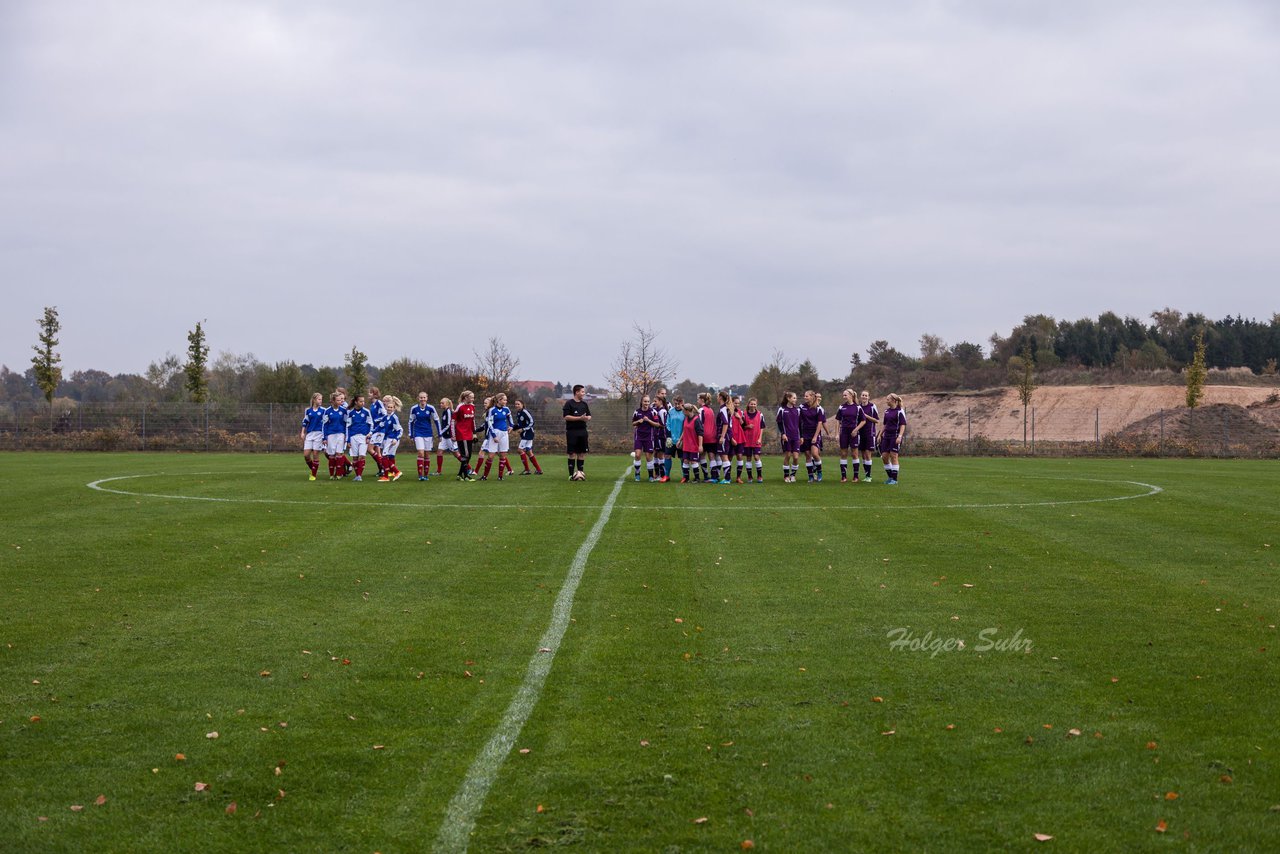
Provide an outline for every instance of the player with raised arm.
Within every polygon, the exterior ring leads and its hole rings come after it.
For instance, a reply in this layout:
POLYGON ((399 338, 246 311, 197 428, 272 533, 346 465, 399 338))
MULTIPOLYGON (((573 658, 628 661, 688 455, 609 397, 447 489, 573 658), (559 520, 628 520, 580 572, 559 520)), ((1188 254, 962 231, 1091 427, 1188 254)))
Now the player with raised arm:
POLYGON ((902 441, 906 434, 906 415, 901 405, 902 399, 897 393, 890 393, 887 397, 887 408, 883 415, 879 441, 882 463, 886 469, 887 485, 897 485, 899 481, 899 455, 902 441))
POLYGON ((321 454, 324 450, 323 420, 324 416, 323 395, 317 392, 312 395, 310 405, 304 412, 300 437, 304 446, 304 459, 310 472, 309 481, 315 481, 317 477, 319 460, 321 454))
POLYGON ((562 410, 566 432, 566 449, 571 480, 585 480, 585 457, 589 452, 589 442, 588 425, 591 419, 590 407, 585 400, 585 386, 576 383, 573 387, 573 397, 565 402, 562 410))
POLYGON ((401 438, 404 432, 397 413, 402 409, 402 403, 400 399, 392 395, 385 395, 382 400, 387 412, 384 421, 384 436, 382 448, 383 470, 383 475, 378 478, 379 482, 397 481, 402 475, 395 462, 395 458, 401 438))

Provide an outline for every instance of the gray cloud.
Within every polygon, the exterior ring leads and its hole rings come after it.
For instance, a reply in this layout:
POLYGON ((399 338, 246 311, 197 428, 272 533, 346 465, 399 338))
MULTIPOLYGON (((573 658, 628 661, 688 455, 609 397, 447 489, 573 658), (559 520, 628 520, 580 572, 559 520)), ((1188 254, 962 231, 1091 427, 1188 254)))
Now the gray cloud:
POLYGON ((1168 2, 1033 4, 1006 2, 513 4, 7 3, 0 34, 0 274, 7 288, 0 361, 23 370, 42 305, 60 305, 66 366, 138 371, 167 350, 180 352, 193 322, 206 318, 214 348, 332 364, 355 342, 378 363, 407 353, 433 362, 468 361, 476 342, 501 334, 533 377, 596 380, 634 319, 652 324, 692 377, 721 381, 749 378, 774 347, 814 360, 825 375, 844 374, 849 353, 881 337, 908 351, 922 332, 981 342, 1033 311, 1074 318, 1110 310, 1141 315, 1166 304, 1216 315, 1271 316, 1280 174, 1277 18, 1270 4, 1168 2))

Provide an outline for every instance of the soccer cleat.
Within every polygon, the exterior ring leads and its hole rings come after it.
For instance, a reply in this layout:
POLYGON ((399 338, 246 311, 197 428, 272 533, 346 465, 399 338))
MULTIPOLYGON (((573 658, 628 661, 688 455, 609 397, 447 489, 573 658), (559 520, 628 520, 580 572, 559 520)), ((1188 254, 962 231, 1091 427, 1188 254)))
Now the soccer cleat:
POLYGON ((639 474, 635 474, 637 475, 634 475, 634 481, 638 483, 641 479, 639 474))
POLYGON ((317 479, 316 477, 313 473, 311 476, 310 474, 308 480, 312 482, 316 481, 317 479))
POLYGON ((737 477, 735 481, 736 484, 743 484, 744 482, 742 478, 741 477, 737 477))
POLYGON ((391 481, 395 481, 401 478, 403 472, 396 471, 391 477, 391 481))
POLYGON ((487 475, 481 475, 479 479, 481 481, 487 481, 487 475))
POLYGON ((822 473, 819 473, 815 475, 815 482, 821 483, 823 481, 823 477, 822 473))
POLYGON ((519 473, 520 476, 528 476, 532 473, 528 470, 526 470, 519 473))
POLYGON ((353 480, 353 482, 362 482, 362 476, 360 475, 356 475, 353 480))
POLYGON ((378 482, 388 482, 392 479, 391 478, 385 475, 378 477, 378 482))
POLYGON ((670 478, 669 476, 665 475, 664 475, 660 478, 659 478, 658 482, 663 483, 669 482, 670 478))
POLYGON ((426 480, 426 477, 419 475, 418 477, 418 481, 421 482, 426 480))
POLYGON ((842 483, 846 483, 848 482, 848 478, 846 477, 841 477, 840 482, 842 483))
POLYGON ((897 481, 893 479, 890 479, 885 482, 885 485, 897 485, 897 481))
POLYGON ((540 469, 533 474, 540 476, 544 473, 541 470, 540 469))
POLYGON ((683 477, 678 483, 685 484, 689 483, 689 478, 687 477, 683 477))
POLYGON ((853 484, 854 483, 858 483, 859 482, 859 478, 855 475, 852 479, 853 484))

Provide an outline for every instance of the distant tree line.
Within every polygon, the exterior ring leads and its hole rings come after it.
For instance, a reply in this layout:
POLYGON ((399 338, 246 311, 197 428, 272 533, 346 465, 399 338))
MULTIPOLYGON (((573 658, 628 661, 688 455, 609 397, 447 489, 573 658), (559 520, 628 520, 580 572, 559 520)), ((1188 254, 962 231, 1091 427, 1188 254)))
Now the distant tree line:
MULTIPOLYGON (((1216 320, 1167 308, 1152 313, 1148 322, 1107 312, 1094 319, 1058 320, 1043 314, 1027 316, 1006 335, 992 334, 986 348, 970 341, 948 344, 932 333, 920 336, 917 357, 898 350, 885 340, 874 340, 863 353, 852 353, 847 375, 823 380, 811 360, 796 362, 776 350, 748 383, 723 385, 759 398, 762 406, 775 405, 784 390, 815 389, 827 396, 823 402, 838 406, 838 389, 848 386, 877 392, 970 389, 1038 383, 1090 381, 1088 377, 1163 371, 1175 377, 1195 361, 1198 337, 1202 337, 1205 369, 1247 368, 1255 374, 1275 376, 1280 352, 1280 312, 1267 322, 1235 316, 1216 320)), ((31 366, 22 374, 0 365, 0 403, 64 399, 86 402, 237 402, 305 405, 311 393, 341 386, 362 390, 369 382, 405 398, 425 389, 436 399, 470 387, 481 397, 500 391, 521 391, 515 378, 519 361, 498 338, 492 338, 469 366, 453 362, 435 365, 405 356, 377 367, 354 345, 341 364, 317 366, 286 361, 265 364, 250 354, 219 353, 212 361, 203 321, 191 329, 186 361, 171 353, 151 363, 143 374, 112 374, 94 369, 63 372, 55 349, 60 328, 56 309, 45 309, 31 366)), ((611 365, 599 364, 606 385, 623 397, 636 399, 663 386, 689 399, 710 386, 691 377, 676 381, 678 365, 656 341, 658 332, 638 325, 611 365)), ((569 382, 526 396, 536 403, 568 393, 569 382)))

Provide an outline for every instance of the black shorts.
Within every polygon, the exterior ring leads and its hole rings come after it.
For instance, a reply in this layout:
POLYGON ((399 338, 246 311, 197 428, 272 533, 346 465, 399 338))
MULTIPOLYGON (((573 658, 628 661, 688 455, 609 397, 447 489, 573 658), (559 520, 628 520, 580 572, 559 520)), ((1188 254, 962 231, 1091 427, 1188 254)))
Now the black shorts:
POLYGON ((585 431, 580 433, 566 433, 566 439, 567 455, 585 454, 589 453, 588 439, 588 435, 585 431))
POLYGON ((814 447, 814 443, 812 437, 804 437, 800 443, 800 453, 807 453, 814 447))

